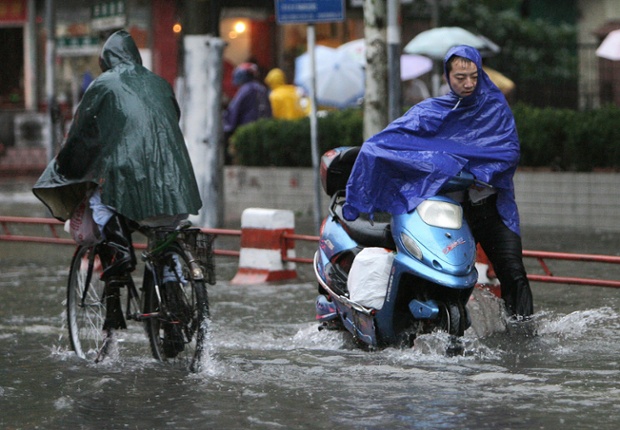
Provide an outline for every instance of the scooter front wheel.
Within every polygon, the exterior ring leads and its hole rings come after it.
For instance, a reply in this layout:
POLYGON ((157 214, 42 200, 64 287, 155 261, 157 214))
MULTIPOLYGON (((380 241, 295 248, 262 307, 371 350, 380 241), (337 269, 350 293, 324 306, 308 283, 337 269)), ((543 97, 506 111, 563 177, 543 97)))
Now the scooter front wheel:
POLYGON ((439 327, 440 330, 448 332, 448 334, 459 337, 464 335, 466 323, 466 318, 464 306, 459 301, 443 303, 440 306, 440 313, 441 317, 439 327))
POLYGON ((464 349, 461 338, 464 334, 466 326, 466 316, 464 306, 459 302, 449 302, 440 306, 441 314, 441 320, 439 328, 444 331, 448 332, 450 336, 450 342, 446 350, 446 354, 449 356, 463 355, 464 349))

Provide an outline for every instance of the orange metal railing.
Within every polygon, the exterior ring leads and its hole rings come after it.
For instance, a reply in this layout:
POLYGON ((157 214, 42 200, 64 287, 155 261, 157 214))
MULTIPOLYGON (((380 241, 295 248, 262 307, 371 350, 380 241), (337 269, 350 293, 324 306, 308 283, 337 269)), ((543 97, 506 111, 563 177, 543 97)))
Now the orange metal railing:
MULTIPOLYGON (((63 229, 63 223, 52 218, 35 218, 0 216, 0 224, 2 228, 1 241, 75 245, 75 243, 63 229), (11 227, 17 224, 46 226, 51 234, 46 237, 31 235, 20 235, 12 234, 11 227)), ((544 274, 529 274, 528 278, 532 281, 550 283, 620 288, 620 281, 614 280, 561 276, 556 276, 548 267, 547 260, 578 261, 588 263, 620 264, 620 256, 569 253, 523 250, 523 258, 532 258, 537 260, 544 274)), ((289 233, 284 232, 282 238, 283 249, 293 248, 294 241, 318 242, 318 236, 289 233)), ((243 230, 202 228, 203 232, 219 236, 241 237, 243 230)), ((240 254, 239 250, 216 249, 213 254, 221 256, 238 258, 240 254)), ((287 257, 284 252, 281 260, 285 261, 306 264, 312 264, 312 258, 300 257, 287 257)), ((138 243, 134 246, 140 249, 146 246, 142 243, 138 243)))

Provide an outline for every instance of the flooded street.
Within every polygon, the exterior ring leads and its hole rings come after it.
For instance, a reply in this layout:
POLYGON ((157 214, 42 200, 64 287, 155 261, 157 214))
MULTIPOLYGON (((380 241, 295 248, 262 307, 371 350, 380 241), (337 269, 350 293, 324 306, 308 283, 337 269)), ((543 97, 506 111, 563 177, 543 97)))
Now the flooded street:
MULTIPOLYGON (((442 352, 448 339, 438 334, 421 337, 415 348, 368 351, 357 349, 343 332, 318 331, 314 316, 315 283, 308 265, 298 265, 299 279, 294 282, 236 287, 228 284, 238 267, 235 258, 217 257, 217 284, 209 288, 213 323, 203 372, 194 375, 153 361, 143 328, 133 321, 118 343, 118 355, 98 364, 82 361, 70 350, 64 318, 65 287, 72 246, 0 242, 0 427, 8 429, 160 429, 324 429, 551 429, 562 428, 615 430, 620 427, 620 289, 533 283, 537 335, 530 336, 507 329, 500 317, 497 299, 479 290, 469 305, 473 324, 465 334, 466 355, 447 358, 442 352)), ((620 233, 537 229, 523 228, 524 249, 620 255, 620 233)), ((25 190, 18 188, 0 190, 1 215, 49 216, 25 190)), ((571 262, 549 264, 557 275, 620 279, 620 267, 571 262)), ((531 273, 541 273, 535 261, 526 262, 531 273)), ((307 257, 311 251, 298 249, 298 255, 307 257)))

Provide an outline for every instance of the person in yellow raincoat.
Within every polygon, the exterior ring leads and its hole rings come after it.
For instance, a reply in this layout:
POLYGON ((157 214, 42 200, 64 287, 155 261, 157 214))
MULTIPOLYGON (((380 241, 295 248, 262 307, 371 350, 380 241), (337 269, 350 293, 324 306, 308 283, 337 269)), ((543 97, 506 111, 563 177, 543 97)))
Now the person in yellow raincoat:
POLYGON ((291 120, 304 117, 308 114, 307 109, 304 109, 302 98, 297 87, 291 84, 287 84, 284 72, 278 68, 273 68, 267 75, 264 81, 271 90, 269 94, 269 99, 271 104, 273 117, 277 119, 286 119, 291 120))

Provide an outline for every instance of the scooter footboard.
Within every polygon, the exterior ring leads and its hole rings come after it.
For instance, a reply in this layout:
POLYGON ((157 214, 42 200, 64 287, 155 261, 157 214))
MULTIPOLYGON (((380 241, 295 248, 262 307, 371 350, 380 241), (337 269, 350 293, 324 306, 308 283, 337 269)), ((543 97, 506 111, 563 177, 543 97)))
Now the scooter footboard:
POLYGON ((368 345, 375 347, 377 346, 377 342, 375 332, 375 325, 374 316, 358 312, 350 308, 348 311, 340 311, 341 318, 346 329, 353 334, 363 342, 368 345))
POLYGON ((319 251, 315 255, 313 264, 316 277, 319 283, 330 296, 336 308, 337 313, 346 329, 363 342, 373 347, 377 346, 374 315, 374 311, 350 300, 346 297, 335 293, 320 276, 318 263, 319 259, 319 251))

